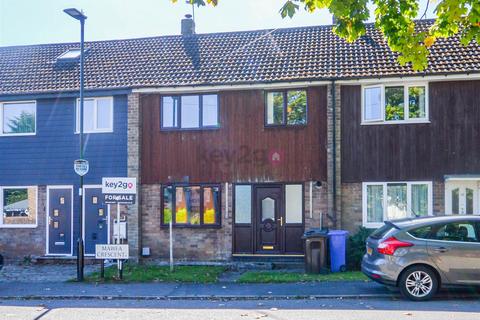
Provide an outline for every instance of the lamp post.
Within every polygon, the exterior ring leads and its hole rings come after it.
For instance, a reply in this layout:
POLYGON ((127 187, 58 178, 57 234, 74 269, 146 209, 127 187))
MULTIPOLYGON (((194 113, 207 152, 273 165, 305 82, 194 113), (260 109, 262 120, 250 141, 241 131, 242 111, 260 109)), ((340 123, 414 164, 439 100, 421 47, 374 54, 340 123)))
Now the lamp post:
MULTIPOLYGON (((80 117, 79 128, 80 160, 83 160, 84 155, 83 134, 83 118, 84 96, 84 30, 85 20, 88 18, 79 9, 72 8, 62 10, 67 14, 80 22, 81 31, 80 38, 80 72, 79 115, 80 117)), ((83 175, 80 175, 79 200, 79 212, 78 216, 79 226, 79 231, 77 243, 77 281, 83 281, 84 277, 84 255, 83 230, 83 220, 82 216, 83 208, 83 175)))

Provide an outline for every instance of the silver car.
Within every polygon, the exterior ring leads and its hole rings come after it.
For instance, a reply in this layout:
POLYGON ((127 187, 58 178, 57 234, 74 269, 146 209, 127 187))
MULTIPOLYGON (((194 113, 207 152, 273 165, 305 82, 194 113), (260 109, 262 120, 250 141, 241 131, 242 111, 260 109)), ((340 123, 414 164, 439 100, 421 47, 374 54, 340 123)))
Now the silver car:
POLYGON ((407 219, 385 222, 384 226, 374 231, 367 240, 365 254, 362 261, 362 272, 375 281, 391 286, 398 286, 402 294, 409 299, 418 301, 431 299, 441 286, 459 285, 480 286, 480 216, 457 216, 442 216, 407 219))

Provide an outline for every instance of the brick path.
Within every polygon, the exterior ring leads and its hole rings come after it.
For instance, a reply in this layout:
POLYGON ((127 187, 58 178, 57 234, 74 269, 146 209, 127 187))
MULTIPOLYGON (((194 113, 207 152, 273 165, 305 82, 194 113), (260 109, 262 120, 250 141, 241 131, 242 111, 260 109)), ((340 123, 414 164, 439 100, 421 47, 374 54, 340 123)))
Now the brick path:
MULTIPOLYGON (((44 265, 18 265, 10 264, 4 266, 2 270, 0 270, 0 282, 64 282, 76 278, 76 264, 44 265)), ((85 273, 87 273, 98 270, 100 266, 90 265, 85 265, 85 273)))

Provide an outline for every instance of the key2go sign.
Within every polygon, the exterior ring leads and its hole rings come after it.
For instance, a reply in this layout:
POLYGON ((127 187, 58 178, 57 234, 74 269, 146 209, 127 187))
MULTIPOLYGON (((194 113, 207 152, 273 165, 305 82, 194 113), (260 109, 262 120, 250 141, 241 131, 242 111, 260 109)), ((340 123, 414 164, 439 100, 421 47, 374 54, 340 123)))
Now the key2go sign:
POLYGON ((109 178, 105 176, 102 180, 102 194, 136 194, 137 190, 137 185, 136 178, 116 177, 109 178))

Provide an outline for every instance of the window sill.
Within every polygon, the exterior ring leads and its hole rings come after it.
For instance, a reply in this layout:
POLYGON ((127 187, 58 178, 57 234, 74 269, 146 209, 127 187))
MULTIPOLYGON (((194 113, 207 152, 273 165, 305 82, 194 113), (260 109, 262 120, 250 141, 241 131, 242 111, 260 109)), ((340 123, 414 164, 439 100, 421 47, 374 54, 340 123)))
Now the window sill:
POLYGON ((429 124, 432 122, 429 120, 401 120, 397 121, 374 121, 368 122, 362 121, 361 123, 362 127, 364 125, 394 125, 413 124, 429 124))
MULTIPOLYGON (((222 225, 201 225, 197 226, 191 225, 172 225, 172 228, 185 229, 218 229, 222 228, 222 225)), ((169 224, 161 224, 161 227, 164 228, 168 228, 169 226, 169 224)))
POLYGON ((4 133, 0 134, 0 137, 7 137, 24 136, 34 136, 36 135, 36 131, 35 133, 4 133))
POLYGON ((300 128, 304 128, 308 127, 308 124, 290 125, 280 125, 282 124, 276 125, 271 125, 265 124, 264 127, 267 128, 276 128, 289 129, 300 128))
MULTIPOLYGON (((111 130, 105 130, 101 131, 84 131, 83 134, 89 134, 104 133, 112 133, 115 131, 111 130)), ((74 132, 74 134, 79 134, 79 132, 74 132)))
POLYGON ((160 131, 163 132, 183 132, 202 131, 215 131, 221 129, 220 125, 216 127, 210 127, 192 128, 161 128, 160 131))
POLYGON ((37 224, 33 225, 11 225, 1 224, 0 227, 0 229, 4 229, 2 228, 9 229, 22 229, 20 228, 29 229, 33 229, 38 227, 38 225, 37 224))

